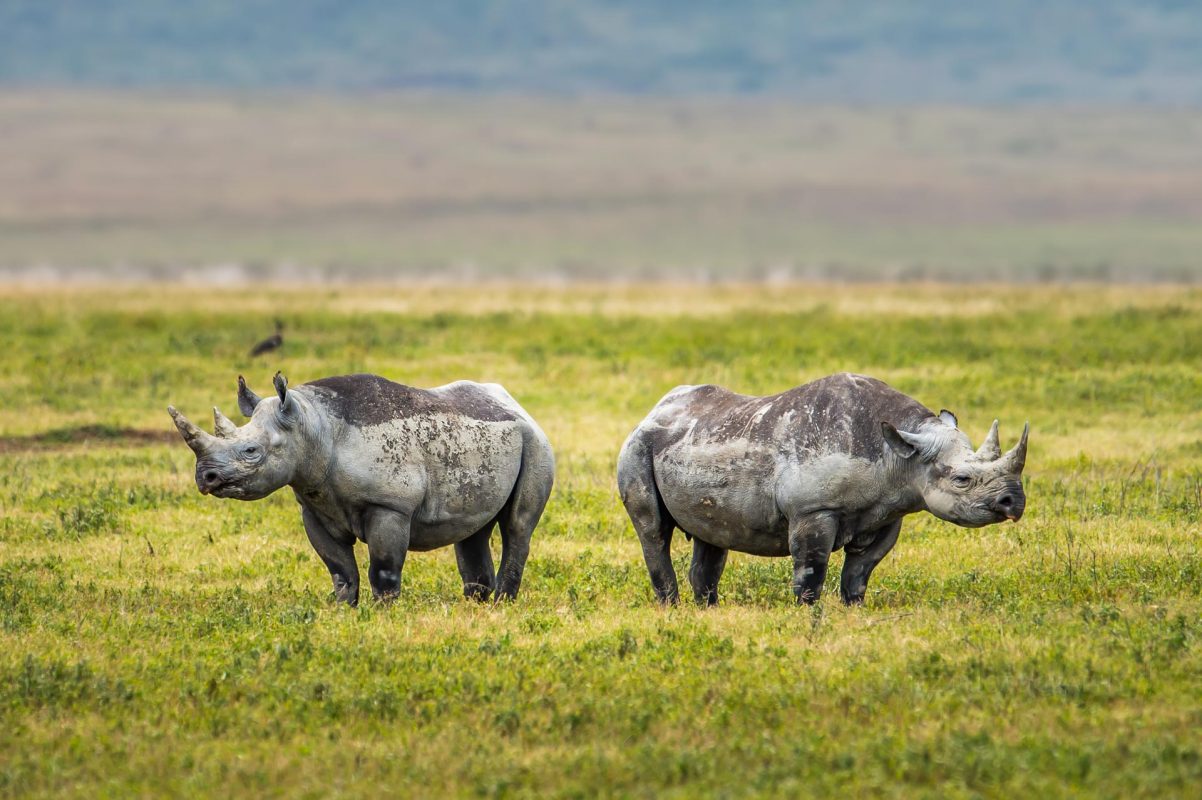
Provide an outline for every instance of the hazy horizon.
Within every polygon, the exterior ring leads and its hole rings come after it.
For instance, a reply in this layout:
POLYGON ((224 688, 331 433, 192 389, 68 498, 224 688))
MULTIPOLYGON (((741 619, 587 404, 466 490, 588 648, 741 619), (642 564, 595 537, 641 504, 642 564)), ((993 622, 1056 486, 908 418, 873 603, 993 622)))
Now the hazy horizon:
POLYGON ((59 5, 18 0, 0 5, 0 129, 7 157, 0 165, 0 280, 173 280, 207 272, 228 281, 731 280, 1198 281, 1202 272, 1202 7, 1168 0, 1028 0, 989 6, 925 0, 905 4, 628 2, 624 0, 418 3, 222 2, 180 6, 132 0, 59 5))

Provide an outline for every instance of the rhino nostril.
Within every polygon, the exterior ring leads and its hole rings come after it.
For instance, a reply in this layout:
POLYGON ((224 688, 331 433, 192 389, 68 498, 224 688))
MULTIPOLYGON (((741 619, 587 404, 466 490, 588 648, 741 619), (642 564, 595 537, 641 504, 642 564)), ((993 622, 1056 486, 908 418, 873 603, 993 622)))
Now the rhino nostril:
POLYGON ((1004 495, 998 499, 998 505, 1003 507, 1010 508, 1013 504, 1013 498, 1009 495, 1004 495))
POLYGON ((218 473, 214 470, 208 470, 203 474, 203 478, 205 482, 210 484, 216 482, 219 477, 218 473))

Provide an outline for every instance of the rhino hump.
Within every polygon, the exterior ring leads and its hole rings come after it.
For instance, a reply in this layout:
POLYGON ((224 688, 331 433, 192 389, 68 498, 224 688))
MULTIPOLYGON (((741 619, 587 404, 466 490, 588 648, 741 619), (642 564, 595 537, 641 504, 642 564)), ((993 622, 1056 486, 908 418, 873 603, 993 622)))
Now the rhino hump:
POLYGON ((463 418, 486 422, 505 422, 519 419, 516 413, 506 407, 497 395, 482 389, 480 385, 467 382, 456 383, 430 390, 416 388, 396 383, 376 375, 355 374, 325 378, 305 384, 332 414, 352 425, 363 428, 412 417, 440 414, 450 414, 463 418))
POLYGON ((883 420, 904 428, 913 428, 935 415, 923 405, 875 378, 842 372, 771 396, 747 396, 713 385, 682 387, 666 395, 656 416, 667 423, 652 434, 658 452, 689 436, 694 443, 725 443, 742 440, 769 446, 786 438, 793 440, 800 451, 815 454, 836 452, 871 461, 881 459, 883 444, 878 423, 883 420), (686 420, 688 425, 671 423, 686 420))

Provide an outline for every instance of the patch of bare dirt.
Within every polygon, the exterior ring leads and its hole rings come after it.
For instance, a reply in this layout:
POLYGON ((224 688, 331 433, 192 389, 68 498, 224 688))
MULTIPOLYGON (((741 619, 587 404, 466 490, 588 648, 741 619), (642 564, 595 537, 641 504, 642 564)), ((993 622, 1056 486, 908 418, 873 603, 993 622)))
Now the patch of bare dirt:
POLYGON ((0 454, 31 451, 50 450, 75 444, 114 444, 124 446, 144 446, 169 443, 178 438, 174 431, 137 429, 103 425, 85 425, 75 427, 58 429, 37 434, 0 436, 0 454))

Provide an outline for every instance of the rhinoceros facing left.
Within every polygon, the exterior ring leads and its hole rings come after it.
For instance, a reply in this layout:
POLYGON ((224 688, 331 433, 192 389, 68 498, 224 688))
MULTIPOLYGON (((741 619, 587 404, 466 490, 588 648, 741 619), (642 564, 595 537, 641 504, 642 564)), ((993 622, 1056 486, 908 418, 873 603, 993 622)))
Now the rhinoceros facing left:
POLYGON ((359 575, 353 547, 357 539, 366 543, 369 556, 369 583, 377 600, 397 595, 406 553, 454 545, 467 598, 513 598, 518 593, 532 535, 552 488, 555 461, 548 440, 538 425, 500 385, 462 381, 428 390, 407 387, 370 374, 325 378, 292 389, 278 372, 274 382, 278 396, 260 399, 239 376, 238 404, 250 421, 240 428, 214 408, 216 436, 203 432, 172 407, 167 408, 184 439, 196 455, 195 483, 202 494, 246 500, 260 499, 287 485, 294 490, 310 542, 331 573, 336 597, 354 606, 359 598, 359 575), (494 571, 489 540, 497 523, 503 540, 499 576, 494 571))

